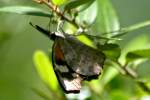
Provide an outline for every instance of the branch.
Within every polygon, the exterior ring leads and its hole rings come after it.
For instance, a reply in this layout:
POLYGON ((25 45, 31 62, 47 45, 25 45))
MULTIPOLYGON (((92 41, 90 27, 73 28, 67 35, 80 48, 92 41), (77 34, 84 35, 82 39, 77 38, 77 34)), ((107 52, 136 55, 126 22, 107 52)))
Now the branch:
MULTIPOLYGON (((126 75, 130 77, 135 80, 139 79, 138 78, 138 74, 132 69, 128 67, 128 63, 127 62, 124 66, 120 64, 122 63, 119 62, 115 62, 119 65, 117 66, 120 66, 121 69, 124 70, 125 74, 126 75)), ((145 92, 150 93, 150 88, 144 83, 146 82, 138 81, 137 80, 137 84, 141 87, 141 90, 142 88, 145 92)))
POLYGON ((143 90, 150 94, 150 90, 146 84, 144 82, 140 81, 139 80, 138 84, 143 90))
POLYGON ((50 2, 47 0, 33 0, 38 3, 47 5, 50 9, 54 12, 62 19, 68 22, 73 25, 77 28, 79 28, 79 26, 74 20, 70 19, 63 14, 65 13, 62 13, 58 7, 54 5, 50 2))

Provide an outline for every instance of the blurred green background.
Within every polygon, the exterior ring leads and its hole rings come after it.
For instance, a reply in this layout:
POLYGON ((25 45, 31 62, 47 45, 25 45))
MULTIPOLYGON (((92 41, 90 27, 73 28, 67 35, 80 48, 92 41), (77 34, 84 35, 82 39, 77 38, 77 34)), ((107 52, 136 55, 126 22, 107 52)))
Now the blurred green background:
MULTIPOLYGON (((44 93, 49 94, 47 89, 39 77, 34 67, 33 60, 33 53, 37 50, 42 50, 48 54, 48 49, 50 49, 52 44, 49 39, 44 36, 31 27, 29 24, 30 21, 37 24, 47 27, 49 19, 45 18, 29 16, 12 14, 0 14, 0 100, 44 100, 32 91, 29 87, 37 87, 43 91, 44 93)), ((111 0, 113 5, 116 10, 120 22, 122 27, 128 26, 136 23, 145 21, 150 19, 150 11, 149 13, 150 5, 150 0, 111 0)), ((104 97, 110 93, 113 95, 113 98, 100 98, 103 100, 117 100, 115 97, 120 95, 122 99, 118 100, 128 100, 128 96, 131 96, 131 94, 137 91, 133 89, 135 84, 131 79, 123 76, 119 75, 112 80, 108 85, 108 91, 110 87, 111 92, 106 91, 103 92, 104 97), (129 95, 122 96, 122 91, 127 92, 129 95), (119 92, 112 92, 113 91, 117 91, 119 92)), ((145 27, 145 28, 135 31, 123 37, 125 39, 119 43, 123 49, 130 41, 132 41, 136 37, 142 40, 136 43, 138 44, 130 45, 130 47, 142 44, 142 43, 149 42, 150 44, 150 27, 145 27)), ((21 5, 32 6, 32 5, 46 9, 46 7, 35 4, 32 0, 0 0, 0 7, 14 5, 21 5)), ((150 78, 150 66, 149 68, 150 62, 148 61, 141 65, 137 70, 141 77, 150 78)), ((145 93, 139 93, 139 98, 141 98, 140 96, 145 93)), ((129 100, 138 100, 133 97, 129 100)), ((144 100, 143 98, 139 100, 144 100)))

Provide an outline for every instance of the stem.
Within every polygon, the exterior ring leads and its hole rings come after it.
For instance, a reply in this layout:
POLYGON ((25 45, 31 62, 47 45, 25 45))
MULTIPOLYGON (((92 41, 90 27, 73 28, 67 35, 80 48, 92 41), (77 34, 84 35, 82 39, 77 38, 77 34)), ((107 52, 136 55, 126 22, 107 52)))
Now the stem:
MULTIPOLYGON (((116 62, 116 64, 119 64, 117 65, 121 67, 119 68, 123 68, 121 69, 125 71, 125 75, 129 76, 130 77, 135 80, 138 79, 138 76, 136 72, 132 69, 127 67, 128 65, 128 63, 126 63, 123 67, 120 62, 116 62)), ((137 82, 140 87, 145 91, 148 93, 150 93, 150 89, 149 88, 144 82, 139 81, 137 82)))
POLYGON ((42 2, 43 3, 48 6, 48 7, 60 17, 62 17, 60 18, 68 22, 73 25, 77 28, 79 28, 79 26, 74 20, 67 18, 69 17, 64 16, 64 12, 63 14, 58 7, 53 5, 52 3, 47 1, 48 0, 37 0, 41 2, 40 3, 42 2))
POLYGON ((145 91, 150 94, 150 90, 147 85, 143 82, 138 82, 139 86, 145 91))

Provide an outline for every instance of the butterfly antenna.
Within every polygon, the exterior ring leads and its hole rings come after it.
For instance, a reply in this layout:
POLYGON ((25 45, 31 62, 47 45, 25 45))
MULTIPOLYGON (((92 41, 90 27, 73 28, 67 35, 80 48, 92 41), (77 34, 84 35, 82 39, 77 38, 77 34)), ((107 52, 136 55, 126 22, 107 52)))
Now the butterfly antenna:
POLYGON ((43 28, 37 25, 34 25, 30 22, 29 24, 40 32, 49 37, 50 37, 50 31, 46 30, 43 28))

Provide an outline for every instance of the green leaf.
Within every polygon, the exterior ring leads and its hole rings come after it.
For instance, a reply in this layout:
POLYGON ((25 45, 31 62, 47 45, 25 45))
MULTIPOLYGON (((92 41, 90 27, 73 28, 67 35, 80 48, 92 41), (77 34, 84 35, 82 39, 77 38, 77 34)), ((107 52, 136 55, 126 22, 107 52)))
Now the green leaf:
POLYGON ((90 0, 90 1, 78 7, 77 6, 77 11, 80 12, 84 11, 85 10, 89 7, 91 6, 91 3, 92 5, 95 0, 90 0))
POLYGON ((87 36, 83 34, 83 35, 76 36, 78 37, 76 38, 85 44, 91 47, 96 48, 94 44, 93 46, 93 41, 90 40, 87 36))
POLYGON ((111 94, 111 100, 129 100, 130 96, 129 98, 129 94, 128 96, 126 92, 125 94, 124 91, 120 89, 121 90, 117 89, 119 90, 112 90, 110 96, 111 94))
POLYGON ((52 65, 51 58, 49 61, 49 59, 44 52, 40 51, 36 51, 34 54, 34 63, 37 70, 41 78, 50 88, 51 89, 54 91, 56 91, 58 89, 58 85, 57 78, 56 78, 54 70, 52 65))
POLYGON ((149 40, 149 36, 145 34, 141 34, 141 35, 135 37, 130 40, 125 46, 125 48, 124 46, 122 50, 121 57, 120 56, 119 60, 123 65, 126 61, 126 57, 129 51, 130 52, 137 50, 145 49, 149 47, 150 47, 149 40))
POLYGON ((50 96, 46 94, 42 91, 36 88, 31 88, 33 91, 35 93, 39 96, 43 98, 45 100, 51 100, 51 98, 49 97, 50 96))
POLYGON ((45 17, 50 17, 51 16, 50 12, 43 10, 42 10, 38 8, 25 6, 9 6, 7 7, 1 7, 0 10, 1 13, 12 13, 26 15, 40 16, 45 17))
POLYGON ((109 1, 110 0, 98 0, 99 2, 99 7, 98 5, 99 9, 98 22, 99 27, 98 27, 101 33, 104 33, 111 32, 113 33, 109 34, 106 35, 110 36, 112 34, 116 34, 116 32, 114 32, 111 31, 116 31, 117 29, 117 32, 120 28, 120 24, 118 20, 118 18, 115 11, 113 7, 109 1))
POLYGON ((69 0, 52 0, 52 3, 56 5, 60 5, 64 4, 69 0))
POLYGON ((150 59, 150 48, 146 49, 137 50, 129 52, 128 53, 126 57, 126 58, 128 62, 131 61, 139 59, 146 58, 150 59))
POLYGON ((82 5, 92 1, 96 1, 94 0, 73 0, 69 2, 65 7, 66 10, 74 9, 75 8, 82 5))
POLYGON ((103 73, 100 79, 98 80, 100 81, 95 81, 97 80, 90 82, 92 84, 89 84, 93 87, 91 88, 95 88, 93 89, 99 92, 97 93, 101 94, 101 91, 102 93, 105 89, 105 86, 115 78, 119 73, 119 72, 115 67, 114 69, 114 65, 112 65, 112 66, 107 68, 103 73))
POLYGON ((121 52, 120 46, 116 44, 108 43, 110 44, 106 44, 98 46, 99 50, 100 48, 106 56, 106 58, 108 58, 114 61, 117 61, 120 56, 121 52))
POLYGON ((77 23, 84 25, 90 26, 88 25, 90 25, 95 21, 97 14, 97 2, 95 1, 94 3, 90 5, 87 9, 79 13, 76 19, 77 21, 77 23), (90 16, 90 17, 89 18, 89 16, 90 16))
POLYGON ((114 65, 113 67, 108 67, 106 71, 104 73, 101 79, 100 80, 104 86, 105 85, 107 84, 119 74, 119 72, 115 67, 114 69, 114 65))
POLYGON ((144 27, 150 26, 150 20, 143 22, 133 25, 127 27, 121 28, 119 31, 118 29, 119 33, 112 36, 113 37, 120 37, 127 34, 127 33, 140 29, 144 27))

